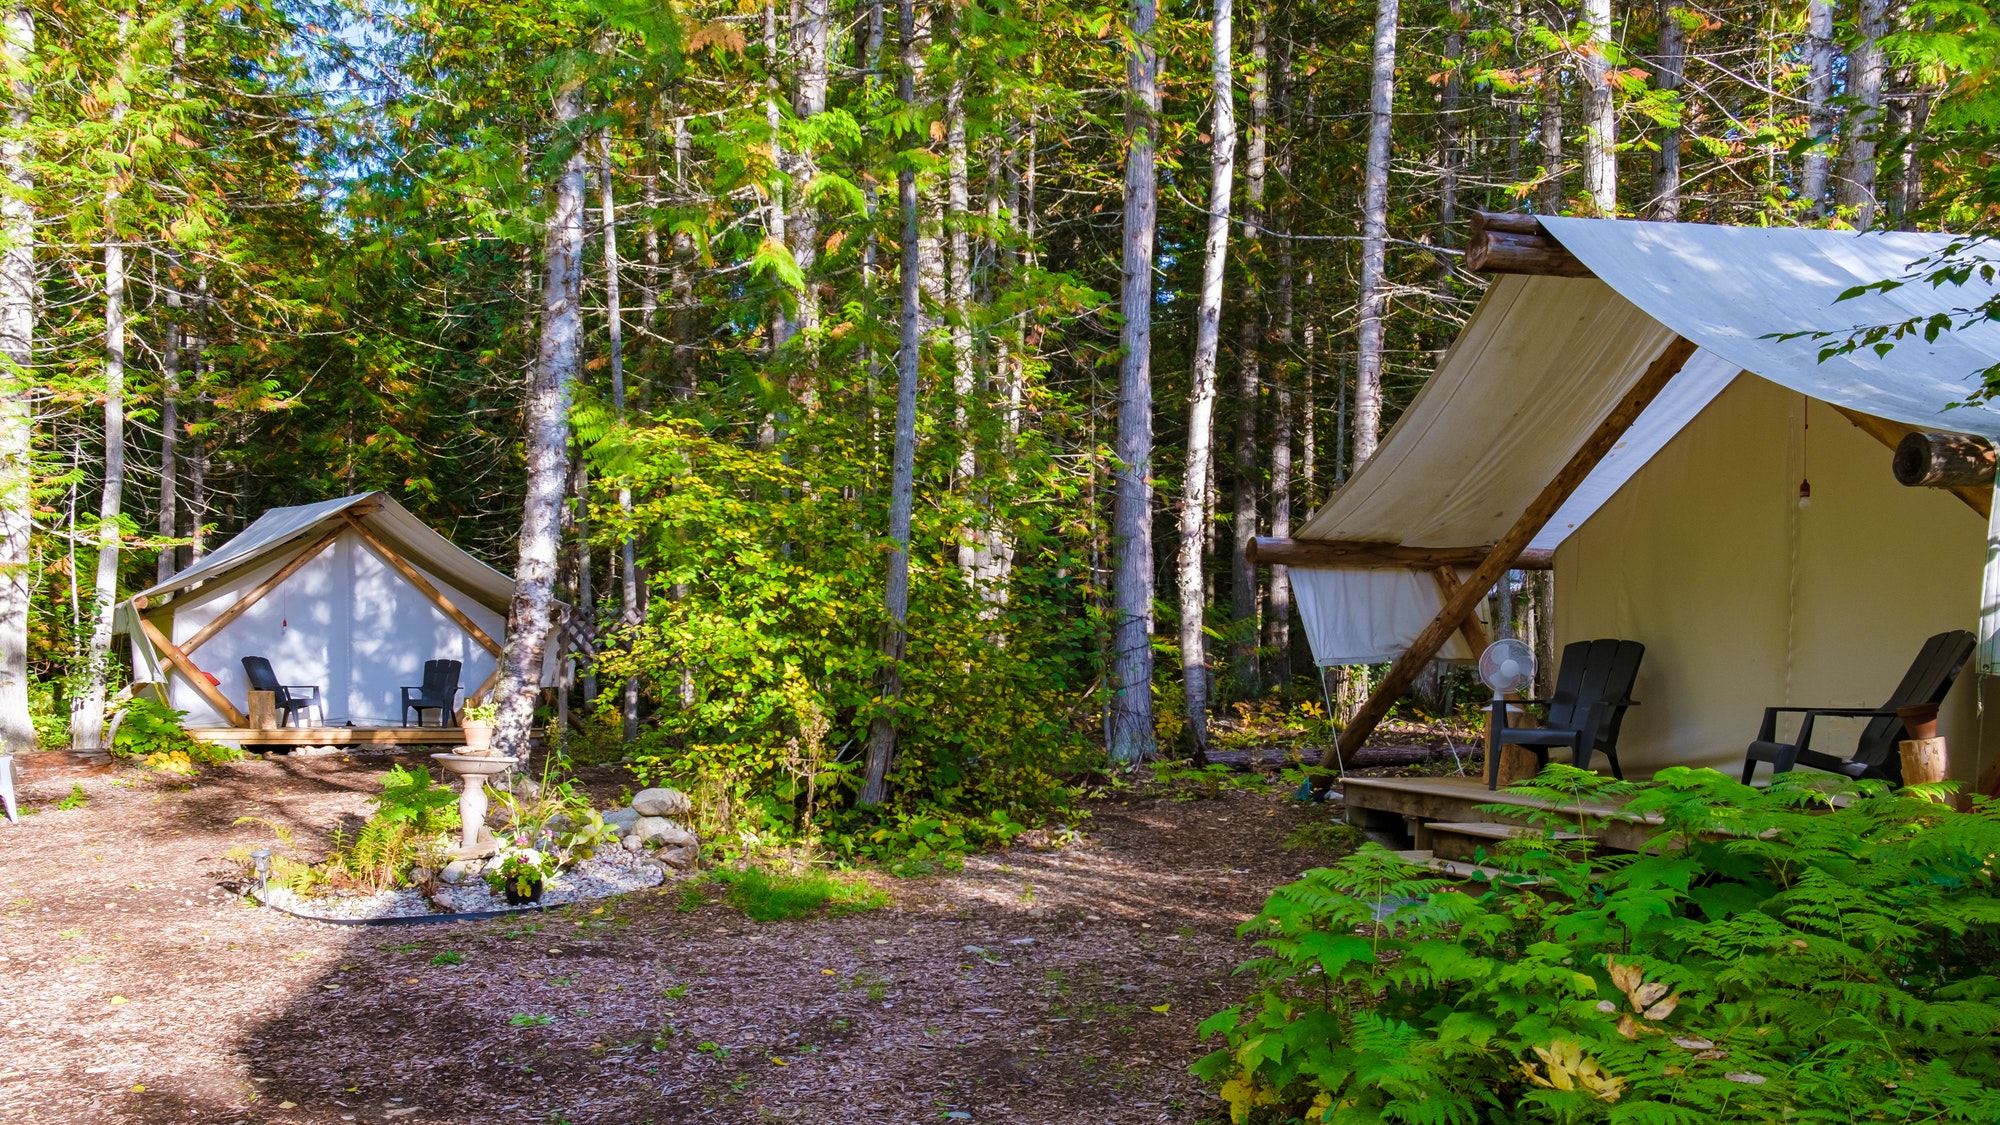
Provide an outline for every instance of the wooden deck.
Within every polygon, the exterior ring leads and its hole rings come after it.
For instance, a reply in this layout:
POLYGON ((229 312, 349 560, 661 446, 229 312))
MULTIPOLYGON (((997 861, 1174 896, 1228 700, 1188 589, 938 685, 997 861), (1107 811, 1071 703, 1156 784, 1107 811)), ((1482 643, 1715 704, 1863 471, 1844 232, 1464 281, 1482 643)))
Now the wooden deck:
POLYGON ((1380 825, 1385 818, 1401 818, 1406 830, 1421 849, 1427 842, 1427 824, 1481 822, 1527 826, 1526 811, 1559 808, 1566 813, 1608 818, 1609 824, 1585 833, 1609 847, 1625 851, 1640 851, 1661 821, 1657 815, 1641 816, 1623 813, 1617 805, 1594 802, 1559 805, 1524 796, 1486 789, 1483 778, 1468 776, 1424 777, 1349 777, 1338 783, 1350 822, 1366 827, 1380 825), (1506 806, 1522 813, 1488 813, 1480 806, 1506 806))
POLYGON ((275 729, 223 728, 189 728, 186 733, 200 741, 230 743, 242 747, 265 746, 317 746, 418 745, 453 746, 464 745, 463 729, 456 727, 344 727, 284 727, 275 729))

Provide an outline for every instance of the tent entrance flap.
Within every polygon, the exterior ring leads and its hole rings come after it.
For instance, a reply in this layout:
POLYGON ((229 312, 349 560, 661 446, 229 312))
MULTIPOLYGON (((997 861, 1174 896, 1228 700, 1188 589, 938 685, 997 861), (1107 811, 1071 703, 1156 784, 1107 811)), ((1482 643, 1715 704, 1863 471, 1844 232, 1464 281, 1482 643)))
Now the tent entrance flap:
MULTIPOLYGON (((1372 568, 1358 569, 1293 568, 1288 571, 1296 602, 1316 665, 1325 666, 1389 663, 1400 657, 1443 607, 1443 595, 1431 571, 1372 568)), ((1477 658, 1461 631, 1452 635, 1437 653, 1438 659, 1463 661, 1477 658)), ((1461 578, 1470 570, 1459 570, 1461 578)))

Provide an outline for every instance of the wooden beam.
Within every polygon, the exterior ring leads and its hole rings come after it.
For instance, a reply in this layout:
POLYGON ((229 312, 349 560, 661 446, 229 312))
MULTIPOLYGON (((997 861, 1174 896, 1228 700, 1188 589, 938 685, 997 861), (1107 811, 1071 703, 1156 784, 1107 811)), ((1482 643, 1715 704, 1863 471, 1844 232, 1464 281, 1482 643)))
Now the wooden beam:
POLYGON ((150 621, 139 616, 139 624, 150 642, 185 676, 200 695, 235 727, 248 727, 248 718, 232 704, 194 663, 182 649, 177 646, 150 621))
POLYGON ((422 726, 353 728, 343 727, 282 727, 273 729, 187 728, 189 736, 204 742, 229 742, 244 746, 381 745, 450 746, 464 744, 464 731, 457 727, 422 726))
POLYGON ((467 696, 464 702, 464 706, 469 706, 482 702, 497 684, 504 661, 503 657, 498 661, 494 670, 488 674, 471 694, 467 696))
POLYGON ((1595 277, 1594 273, 1545 230, 1534 216, 1515 213, 1474 212, 1465 260, 1466 268, 1474 272, 1493 274, 1517 274, 1572 277, 1595 277))
POLYGON ((392 549, 355 517, 347 515, 347 523, 376 552, 424 595, 442 612, 497 658, 502 655, 502 648, 485 631, 439 591, 424 575, 392 549))
MULTIPOLYGON (((1333 568, 1430 569, 1440 567, 1473 567, 1484 561, 1493 549, 1491 545, 1460 548, 1409 547, 1392 543, 1356 540, 1310 540, 1254 536, 1245 547, 1245 558, 1254 565, 1278 565, 1333 568)), ((1553 551, 1523 551, 1516 557, 1510 569, 1545 570, 1553 567, 1553 551)))
MULTIPOLYGON (((1460 627, 1460 631, 1470 647, 1475 658, 1485 651, 1490 642, 1485 630, 1476 613, 1472 612, 1465 615, 1460 627)), ((1433 570, 1432 574, 1441 596, 1441 603, 1451 601, 1459 592, 1461 585, 1456 569, 1449 567, 1440 567, 1433 570)))
MULTIPOLYGON (((1522 550, 1546 524, 1697 349, 1693 342, 1675 337, 1518 518, 1490 552, 1392 666, 1388 674, 1343 729, 1336 743, 1339 753, 1350 758, 1362 745, 1421 670, 1522 550)), ((1334 746, 1322 755, 1322 767, 1337 762, 1334 746)))
POLYGON ((1991 488, 1995 480, 1996 455, 1994 446, 1986 439, 1968 434, 1912 431, 1898 443, 1892 459, 1892 471, 1898 482, 1906 486, 1943 488, 1966 487, 1991 488))
POLYGON ((307 546, 288 563, 249 591, 189 638, 182 648, 183 652, 191 654, 203 644, 240 617, 246 611, 307 565, 336 540, 344 529, 335 527, 307 546))
MULTIPOLYGON (((1859 429, 1875 438, 1892 451, 1897 450, 1905 437, 1919 431, 1917 427, 1867 414, 1834 404, 1828 404, 1859 429)), ((1983 519, 1990 519, 1992 491, 1991 487, 1969 486, 1957 486, 1947 488, 1983 519)))

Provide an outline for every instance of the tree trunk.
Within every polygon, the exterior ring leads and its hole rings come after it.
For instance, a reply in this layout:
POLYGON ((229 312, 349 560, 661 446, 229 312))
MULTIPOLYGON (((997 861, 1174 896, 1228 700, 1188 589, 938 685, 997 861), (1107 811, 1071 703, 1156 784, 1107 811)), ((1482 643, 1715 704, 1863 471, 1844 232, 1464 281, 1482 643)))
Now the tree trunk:
MULTIPOLYGON (((1660 128, 1659 148, 1653 159, 1653 191, 1646 218, 1656 221, 1678 221, 1680 216, 1681 156, 1684 128, 1678 124, 1660 128)), ((1685 28, 1675 11, 1672 0, 1659 0, 1659 31, 1655 64, 1657 89, 1678 96, 1683 84, 1687 40, 1685 28)))
POLYGON ((29 201, 34 185, 29 141, 34 91, 25 77, 34 47, 35 26, 32 7, 23 3, 8 8, 0 19, 1 48, 15 77, 8 86, 11 135, 0 143, 0 165, 11 189, 0 195, 0 467, 0 753, 24 754, 37 748, 29 707, 27 654, 29 633, 33 471, 31 462, 33 333, 39 287, 36 274, 34 213, 29 201))
MULTIPOLYGON (((863 784, 857 799, 862 806, 878 805, 887 797, 887 775, 894 756, 898 731, 896 709, 900 704, 903 682, 901 665, 906 652, 910 546, 913 506, 917 395, 922 342, 921 283, 924 267, 918 194, 914 169, 906 161, 898 172, 898 197, 902 220, 897 404, 889 511, 889 552, 884 604, 888 620, 884 634, 878 710, 871 720, 863 784)), ((898 96, 908 111, 914 114, 917 104, 915 83, 919 61, 916 37, 914 0, 899 0, 898 9, 901 55, 898 96)))
POLYGON ((1582 13, 1590 43, 1583 53, 1581 67, 1584 89, 1584 169, 1585 189, 1599 217, 1612 218, 1617 216, 1617 172, 1616 163, 1617 123, 1614 92, 1609 80, 1611 45, 1611 0, 1582 0, 1582 13))
MULTIPOLYGON (((1462 156, 1458 118, 1462 93, 1463 38, 1467 19, 1464 0, 1449 0, 1443 61, 1446 67, 1440 92, 1439 113, 1440 158, 1439 191, 1439 232, 1437 240, 1441 246, 1455 245, 1456 204, 1462 156)), ((1440 271, 1445 285, 1449 286, 1450 270, 1448 261, 1442 258, 1440 271)))
MULTIPOLYGON (((809 202, 808 194, 817 170, 816 155, 810 146, 801 144, 791 160, 789 197, 792 205, 787 227, 791 252, 805 282, 798 295, 797 330, 808 334, 817 330, 820 318, 819 299, 814 274, 818 250, 818 210, 809 202)), ((795 115, 804 122, 825 111, 827 101, 830 0, 799 0, 792 37, 798 75, 793 107, 795 115)), ((808 387, 802 395, 809 408, 816 402, 816 389, 808 387)))
MULTIPOLYGON (((954 489, 968 494, 973 490, 979 468, 971 409, 976 394, 976 372, 970 323, 972 290, 969 233, 969 158, 964 104, 966 63, 953 18, 945 14, 951 53, 944 103, 947 188, 945 222, 949 333, 953 378, 954 433, 957 443, 954 489)), ((961 527, 956 552, 962 579, 976 586, 979 581, 979 528, 961 527)))
MULTIPOLYGON (((173 539, 178 534, 178 472, 179 404, 181 365, 180 335, 183 300, 179 288, 178 272, 169 267, 166 300, 167 309, 161 347, 162 377, 160 423, 161 445, 159 501, 154 529, 161 540, 173 539)), ((176 571, 176 548, 163 545, 159 550, 155 572, 156 582, 166 582, 176 571)))
POLYGON ((1260 397, 1261 318, 1255 286, 1263 221, 1267 147, 1268 83, 1270 3, 1260 0, 1254 15, 1248 83, 1250 118, 1246 141, 1246 201, 1243 224, 1244 276, 1233 458, 1235 470, 1231 568, 1232 636, 1231 669, 1239 691, 1248 696, 1257 695, 1262 681, 1258 658, 1260 591, 1258 570, 1246 558, 1245 549, 1257 532, 1259 467, 1257 449, 1260 397))
MULTIPOLYGON (((685 230, 676 230, 672 237, 671 251, 673 266, 670 276, 674 309, 672 316, 673 338, 674 395, 680 402, 692 401, 696 395, 697 355, 695 308, 692 274, 696 251, 692 235, 685 230)), ((691 130, 687 117, 676 120, 675 149, 675 190, 677 199, 684 200, 687 195, 686 165, 691 157, 691 130)))
POLYGON ((1362 254, 1355 401, 1353 416, 1353 463, 1357 468, 1373 457, 1379 441, 1382 409, 1381 379, 1385 356, 1385 318, 1387 305, 1386 262, 1388 200, 1396 44, 1398 27, 1398 0, 1378 0, 1373 46, 1370 127, 1365 169, 1362 254))
POLYGON ((1565 204, 1562 85, 1559 64, 1553 62, 1544 68, 1540 83, 1540 143, 1544 165, 1539 193, 1539 208, 1544 214, 1561 215, 1565 204))
MULTIPOLYGON (((765 82, 766 93, 765 104, 768 139, 775 168, 788 171, 792 165, 783 142, 782 129, 783 114, 780 103, 780 65, 775 4, 770 0, 766 0, 762 8, 765 82)), ((787 193, 783 182, 772 183, 766 211, 766 237, 783 246, 790 246, 787 193)), ((770 343, 771 355, 776 356, 797 331, 797 323, 780 298, 776 305, 771 326, 770 343)), ((764 436, 760 440, 760 446, 775 442, 775 431, 767 417, 764 436)))
POLYGON ((1888 0, 1859 0, 1856 48, 1849 54, 1847 94, 1855 103, 1847 118, 1844 142, 1842 176, 1835 195, 1840 206, 1854 211, 1854 224, 1861 229, 1873 224, 1876 203, 1876 170, 1885 65, 1884 53, 1880 40, 1887 32, 1888 0))
POLYGON ((1115 541, 1109 752, 1114 762, 1137 762, 1153 756, 1156 750, 1151 691, 1152 664, 1151 624, 1154 583, 1151 476, 1153 430, 1150 358, 1152 287, 1157 212, 1155 150, 1160 95, 1157 82, 1158 61, 1154 43, 1156 0, 1134 0, 1131 13, 1126 130, 1127 143, 1121 308, 1122 327, 1113 537, 1115 541))
POLYGON ((640 383, 639 410, 648 411, 659 372, 657 356, 660 337, 657 328, 661 266, 662 262, 657 216, 661 203, 659 191, 660 168, 657 141, 657 105, 648 108, 645 134, 645 173, 643 177, 641 205, 643 218, 640 226, 644 267, 640 274, 637 336, 640 343, 638 370, 640 383))
MULTIPOLYGON (((546 227, 538 351, 526 400, 526 491, 502 672, 496 692, 499 708, 494 744, 499 753, 526 759, 530 746, 532 719, 549 631, 560 542, 559 521, 568 482, 567 461, 571 391, 580 366, 581 326, 581 269, 586 153, 578 142, 550 190, 551 204, 546 227)), ((583 89, 574 79, 556 92, 553 125, 558 136, 568 132, 583 115, 583 89)))
MULTIPOLYGON (((1289 236, 1291 213, 1288 201, 1273 209, 1273 219, 1278 237, 1277 312, 1274 340, 1277 359, 1272 368, 1273 401, 1270 461, 1271 535, 1289 538, 1292 499, 1293 379, 1298 365, 1294 349, 1294 245, 1289 236)), ((1265 623, 1266 647, 1272 652, 1267 672, 1273 685, 1281 688, 1291 680, 1290 637, 1291 597, 1287 568, 1281 565, 1270 567, 1268 612, 1265 623)), ((1291 55, 1287 40, 1281 36, 1275 62, 1279 115, 1284 131, 1276 162, 1280 183, 1291 184, 1293 128, 1291 55)))
POLYGON ((1812 145, 1804 154, 1800 196, 1810 204, 1812 215, 1822 215, 1825 209, 1831 151, 1834 143, 1834 121, 1830 104, 1835 56, 1833 0, 1808 0, 1807 73, 1806 96, 1812 145))
MULTIPOLYGON (((85 685, 73 702, 71 720, 71 748, 80 752, 102 752, 107 689, 117 598, 122 535, 122 494, 125 470, 125 431, 124 370, 127 346, 125 308, 127 281, 124 248, 117 227, 121 193, 115 176, 105 190, 104 303, 105 356, 103 392, 103 478, 100 502, 90 636, 85 655, 85 685)), ((126 115, 125 102, 115 103, 110 115, 114 130, 126 115)), ((123 41, 127 23, 121 17, 119 38, 123 41)))
POLYGON ((1189 739, 1198 761, 1204 756, 1208 745, 1204 551, 1213 472, 1212 440, 1221 311, 1226 270, 1236 132, 1233 103, 1232 0, 1213 0, 1211 58, 1212 102, 1211 175, 1203 272, 1196 313, 1185 474, 1179 518, 1178 589, 1183 690, 1189 739))
MULTIPOLYGON (((607 344, 614 411, 621 424, 625 421, 627 397, 622 341, 622 314, 612 141, 609 128, 600 135, 600 207, 603 225, 603 251, 607 316, 607 344)), ((619 552, 621 609, 621 623, 627 630, 637 627, 640 599, 634 542, 628 537, 622 541, 619 552)), ((628 743, 638 735, 639 681, 632 676, 623 683, 621 700, 622 736, 628 743)), ((621 479, 617 493, 622 514, 629 520, 634 506, 629 481, 621 479)), ((591 691, 595 690, 593 673, 591 691)))

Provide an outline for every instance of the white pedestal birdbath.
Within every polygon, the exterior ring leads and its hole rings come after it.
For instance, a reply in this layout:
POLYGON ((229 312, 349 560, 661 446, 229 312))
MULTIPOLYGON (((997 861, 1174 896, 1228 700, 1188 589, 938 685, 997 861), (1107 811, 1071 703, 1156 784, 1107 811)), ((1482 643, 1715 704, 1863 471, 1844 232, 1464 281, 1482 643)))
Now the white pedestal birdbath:
POLYGON ((468 755, 453 753, 434 753, 430 756, 445 769, 461 778, 463 786, 459 802, 463 836, 458 854, 461 858, 474 858, 480 854, 479 838, 489 803, 485 790, 486 779, 506 771, 518 762, 518 758, 495 755, 468 755))

